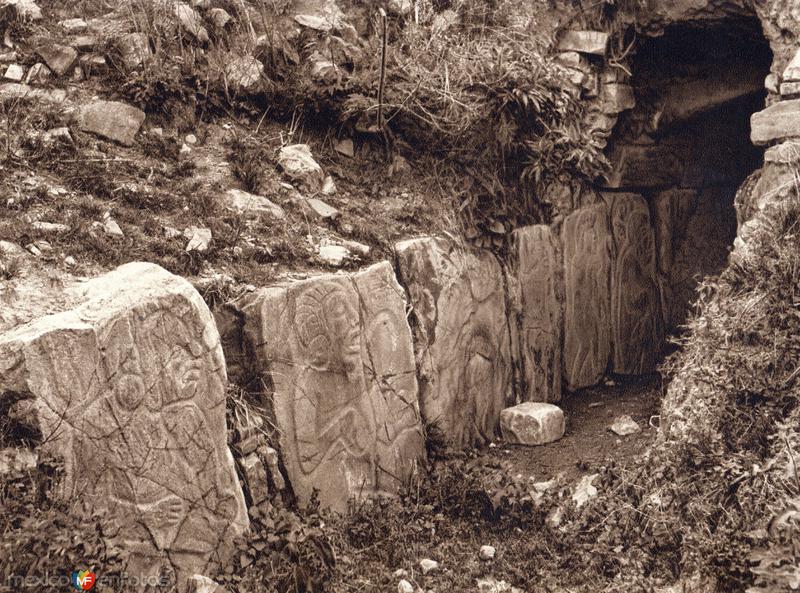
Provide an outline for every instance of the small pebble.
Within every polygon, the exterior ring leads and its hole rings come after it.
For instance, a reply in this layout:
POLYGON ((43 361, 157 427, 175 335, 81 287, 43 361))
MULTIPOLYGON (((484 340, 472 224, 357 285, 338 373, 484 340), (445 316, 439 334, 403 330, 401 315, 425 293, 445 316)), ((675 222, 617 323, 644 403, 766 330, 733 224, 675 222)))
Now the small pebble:
POLYGON ((480 558, 487 561, 494 559, 496 553, 496 549, 492 546, 488 545, 485 545, 480 548, 480 558))
POLYGON ((431 559, 424 559, 420 561, 420 567, 424 575, 434 571, 438 570, 439 566, 438 562, 431 559))

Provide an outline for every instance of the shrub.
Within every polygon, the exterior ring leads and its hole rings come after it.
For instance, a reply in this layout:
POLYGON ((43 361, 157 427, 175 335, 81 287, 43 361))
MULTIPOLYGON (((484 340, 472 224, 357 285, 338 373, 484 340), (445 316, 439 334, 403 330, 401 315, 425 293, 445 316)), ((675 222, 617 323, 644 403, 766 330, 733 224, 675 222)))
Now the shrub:
MULTIPOLYGON (((105 542, 102 516, 73 501, 59 499, 54 495, 63 469, 61 462, 51 458, 43 458, 36 470, 14 472, 0 476, 0 531, 3 535, 0 545, 0 572, 4 577, 67 578, 73 570, 86 569, 95 570, 104 577, 121 576, 124 567, 119 550, 105 542)), ((6 581, 0 585, 0 590, 9 585, 12 581, 6 581)), ((52 590, 46 586, 41 590, 52 590)))

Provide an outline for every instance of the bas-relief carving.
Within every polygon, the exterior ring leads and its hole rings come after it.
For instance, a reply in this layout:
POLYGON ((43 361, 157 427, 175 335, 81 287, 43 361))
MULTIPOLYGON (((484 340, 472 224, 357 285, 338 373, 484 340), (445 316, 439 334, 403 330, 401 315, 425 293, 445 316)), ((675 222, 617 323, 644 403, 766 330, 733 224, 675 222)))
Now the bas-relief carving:
POLYGON ((396 247, 401 277, 410 295, 414 315, 417 321, 415 326, 418 368, 421 380, 420 397, 422 412, 426 422, 437 424, 442 430, 446 439, 457 447, 491 440, 497 432, 500 412, 513 394, 511 375, 511 340, 506 313, 504 282, 501 268, 494 256, 487 252, 474 253, 460 250, 445 240, 426 238, 403 242, 396 247))
POLYGON ((283 457, 294 491, 305 501, 316 487, 322 505, 342 510, 350 497, 361 497, 378 491, 395 493, 425 455, 417 401, 417 389, 410 335, 402 295, 393 284, 393 273, 389 264, 380 264, 353 276, 326 276, 259 292, 244 305, 245 329, 253 343, 262 345, 257 352, 258 364, 272 385, 272 402, 281 439, 283 457))
POLYGON ((228 542, 247 527, 246 510, 225 439, 225 374, 218 336, 203 301, 187 283, 149 264, 130 264, 108 276, 123 287, 114 296, 92 300, 76 310, 43 319, 17 336, 25 353, 30 391, 43 401, 42 412, 53 447, 64 455, 67 467, 64 495, 86 498, 97 509, 107 511, 117 530, 113 540, 124 549, 130 574, 146 576, 174 570, 180 591, 184 591, 187 577, 225 561, 228 542))
POLYGON ((612 228, 616 257, 614 262, 612 284, 613 363, 615 373, 635 375, 647 373, 655 370, 664 336, 663 321, 656 270, 655 240, 647 204, 642 197, 636 194, 614 194, 611 212, 612 228))
POLYGON ((403 478, 415 471, 425 445, 421 427, 416 369, 410 329, 407 322, 405 296, 396 279, 391 265, 386 262, 353 276, 353 281, 360 298, 363 319, 367 320, 365 330, 364 366, 371 389, 370 399, 376 411, 378 459, 376 479, 378 490, 395 492, 403 478))
POLYGON ((609 286, 613 244, 611 238, 607 206, 603 202, 576 210, 565 219, 562 231, 562 245, 564 256, 565 294, 565 320, 563 365, 567 388, 574 390, 596 384, 606 372, 611 354, 611 342, 610 319, 611 303, 609 286))
POLYGON ((561 394, 562 360, 562 326, 563 276, 560 251, 558 240, 547 225, 535 225, 517 230, 514 235, 516 245, 518 300, 520 327, 520 346, 526 391, 521 398, 525 401, 551 402, 560 400, 561 394))

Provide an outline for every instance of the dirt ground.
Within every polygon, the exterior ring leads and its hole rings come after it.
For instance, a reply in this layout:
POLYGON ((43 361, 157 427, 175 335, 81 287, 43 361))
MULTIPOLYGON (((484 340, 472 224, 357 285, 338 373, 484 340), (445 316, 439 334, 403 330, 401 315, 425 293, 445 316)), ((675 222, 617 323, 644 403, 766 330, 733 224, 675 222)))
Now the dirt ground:
POLYGON ((510 462, 520 474, 532 476, 538 481, 546 481, 560 474, 567 480, 571 480, 593 468, 601 466, 609 459, 620 460, 634 457, 644 451, 657 434, 659 406, 662 387, 661 375, 654 374, 635 378, 617 378, 612 385, 605 385, 565 394, 559 405, 564 411, 566 418, 566 434, 561 440, 544 446, 532 447, 500 444, 489 449, 491 457, 510 462), (616 417, 629 414, 639 425, 642 431, 632 435, 621 437, 608 430, 616 417))

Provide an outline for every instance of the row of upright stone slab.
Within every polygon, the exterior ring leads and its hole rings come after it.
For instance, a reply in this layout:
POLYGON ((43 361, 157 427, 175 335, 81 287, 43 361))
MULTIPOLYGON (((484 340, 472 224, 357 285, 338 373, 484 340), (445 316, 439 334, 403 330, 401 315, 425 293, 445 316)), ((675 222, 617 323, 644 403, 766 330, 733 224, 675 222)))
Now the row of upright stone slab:
POLYGON ((514 231, 514 263, 506 266, 490 251, 474 250, 443 238, 420 238, 397 243, 395 268, 388 261, 354 273, 318 276, 252 291, 228 304, 220 322, 228 360, 242 367, 243 384, 254 386, 273 416, 286 475, 300 499, 307 502, 315 488, 323 505, 342 510, 350 498, 379 493, 394 494, 425 460, 424 432, 436 426, 450 446, 467 447, 489 442, 497 437, 501 410, 521 402, 551 402, 560 400, 563 379, 570 390, 597 384, 607 372, 639 374, 654 370, 665 330, 656 267, 656 239, 646 202, 636 194, 609 194, 600 202, 583 207, 566 218, 561 229, 539 224, 514 231))
MULTIPOLYGON (((158 575, 167 567, 177 572, 180 582, 225 561, 233 537, 247 528, 245 501, 225 438, 226 358, 237 381, 255 389, 274 427, 281 466, 295 494, 306 503, 317 489, 322 506, 343 511, 351 498, 397 493, 425 461, 425 429, 436 426, 449 444, 464 448, 497 438, 501 410, 522 402, 559 400, 564 377, 569 389, 596 383, 610 369, 632 374, 650 370, 661 329, 655 273, 655 243, 647 209, 638 195, 619 194, 570 214, 562 228, 538 225, 514 231, 514 263, 504 265, 494 254, 438 238, 414 239, 397 244, 395 266, 386 261, 357 272, 324 275, 256 289, 227 304, 215 323, 198 293, 187 282, 151 264, 131 264, 63 291, 33 312, 18 302, 19 314, 0 328, 0 395, 33 400, 45 440, 67 459, 65 494, 79 493, 119 523, 120 541, 138 575, 158 575)), ((240 464, 252 505, 264 500, 269 480, 263 463, 257 463, 246 435, 239 435, 240 464)), ((270 473, 275 479, 278 462, 272 458, 270 473)))

